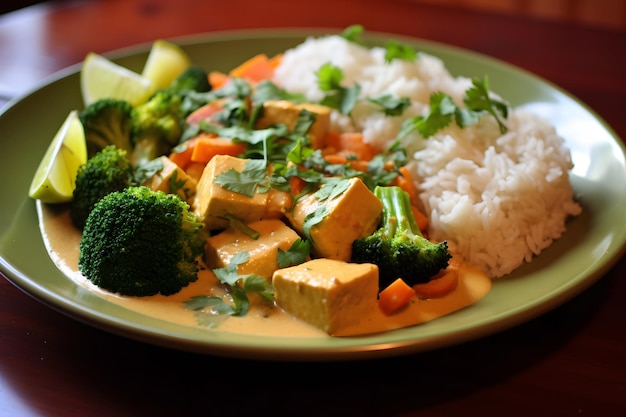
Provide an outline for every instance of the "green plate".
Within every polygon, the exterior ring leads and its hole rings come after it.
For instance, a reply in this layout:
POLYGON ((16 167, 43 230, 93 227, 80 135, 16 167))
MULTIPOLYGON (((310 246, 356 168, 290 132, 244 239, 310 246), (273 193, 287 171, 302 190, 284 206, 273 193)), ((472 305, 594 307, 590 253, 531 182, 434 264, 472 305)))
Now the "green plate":
MULTIPOLYGON (((418 49, 442 58, 453 75, 478 76, 488 75, 492 89, 516 106, 524 106, 550 119, 571 149, 575 167, 571 173, 571 181, 584 209, 584 213, 570 223, 566 235, 529 264, 518 269, 511 275, 496 281, 490 294, 478 303, 461 311, 422 325, 372 336, 348 338, 321 338, 261 337, 231 334, 174 324, 133 312, 103 299, 76 285, 54 266, 44 247, 39 228, 35 202, 27 196, 31 178, 49 142, 70 110, 82 107, 77 65, 55 75, 39 88, 11 103, 0 116, 0 130, 3 138, 0 177, 4 179, 3 196, 0 206, 0 266, 3 273, 23 291, 60 312, 93 326, 116 334, 167 347, 221 356, 273 360, 338 360, 370 358, 430 350, 467 341, 500 331, 540 315, 572 298, 600 278, 623 255, 626 239, 626 173, 624 145, 607 124, 582 103, 548 82, 510 65, 476 53, 440 44, 388 34, 370 33, 367 39, 376 44, 392 38, 412 44, 418 49)), ((226 71, 255 54, 262 52, 272 55, 300 43, 308 35, 321 35, 330 31, 281 30, 223 32, 175 39, 189 54, 195 63, 210 69, 226 71)), ((141 45, 108 55, 121 64, 138 71, 143 67, 150 45, 141 45)))

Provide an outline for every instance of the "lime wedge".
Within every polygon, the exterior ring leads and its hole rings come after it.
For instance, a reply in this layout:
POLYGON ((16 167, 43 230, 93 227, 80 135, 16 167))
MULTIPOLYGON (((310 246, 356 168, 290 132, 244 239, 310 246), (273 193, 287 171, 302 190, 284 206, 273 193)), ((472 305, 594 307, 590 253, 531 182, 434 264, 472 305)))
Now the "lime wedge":
POLYGON ((38 199, 45 203, 63 203, 71 200, 75 184, 76 175, 79 167, 87 161, 87 152, 84 132, 77 111, 71 111, 50 144, 33 177, 29 190, 29 197, 38 199))
POLYGON ((180 46, 164 40, 159 39, 154 41, 143 69, 142 76, 151 81, 157 89, 168 87, 171 83, 191 65, 191 60, 184 50, 180 46))
POLYGON ((136 106, 142 104, 153 94, 156 89, 153 83, 149 79, 114 62, 96 53, 90 52, 84 59, 80 75, 81 89, 85 106, 103 98, 114 98, 128 101, 131 105, 136 106))

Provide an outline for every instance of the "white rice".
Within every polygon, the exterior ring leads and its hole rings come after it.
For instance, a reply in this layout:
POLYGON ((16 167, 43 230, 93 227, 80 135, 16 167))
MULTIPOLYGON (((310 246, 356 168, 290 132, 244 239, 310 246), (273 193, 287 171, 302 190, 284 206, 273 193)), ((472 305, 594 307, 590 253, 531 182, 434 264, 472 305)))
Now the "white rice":
MULTIPOLYGON (((568 218, 582 212, 569 183, 568 172, 572 167, 570 151, 546 119, 514 108, 507 120, 508 132, 502 135, 493 117, 483 117, 478 124, 462 129, 452 125, 425 141, 415 136, 406 145, 413 155, 410 165, 416 180, 422 205, 430 220, 429 237, 436 241, 446 240, 452 253, 461 260, 481 268, 493 279, 508 274, 552 244, 564 232, 568 218)), ((415 62, 395 60, 385 64, 383 47, 368 49, 346 41, 337 35, 318 38, 310 38, 297 47, 285 52, 281 65, 277 68, 274 81, 288 91, 302 93, 311 101, 319 101, 323 96, 317 85, 316 71, 328 61, 344 70, 343 86, 360 83, 362 98, 389 93, 396 97, 410 97, 413 105, 400 117, 388 117, 367 102, 359 102, 349 117, 333 112, 333 128, 342 131, 363 131, 364 139, 382 150, 395 138, 404 119, 428 112, 429 96, 436 91, 447 92, 460 106, 466 89, 472 84, 466 77, 452 77, 439 58, 421 52, 415 62)))

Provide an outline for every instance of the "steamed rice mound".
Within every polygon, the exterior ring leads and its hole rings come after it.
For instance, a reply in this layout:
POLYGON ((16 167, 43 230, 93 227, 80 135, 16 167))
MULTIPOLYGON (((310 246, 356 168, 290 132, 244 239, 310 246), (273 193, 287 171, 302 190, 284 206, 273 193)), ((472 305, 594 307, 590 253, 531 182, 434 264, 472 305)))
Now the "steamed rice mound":
MULTIPOLYGON (((567 219, 582 212, 569 182, 568 172, 572 167, 570 151, 547 120, 520 109, 513 109, 506 122, 509 131, 502 135, 493 117, 485 116, 475 125, 461 129, 453 124, 426 140, 413 135, 405 145, 414 155, 409 165, 418 185, 421 207, 430 219, 429 238, 438 241, 446 240, 453 256, 481 268, 494 279, 508 274, 540 253, 564 233, 567 219)), ((447 92, 459 106, 466 90, 472 83, 466 77, 453 77, 438 58, 420 52, 415 62, 395 60, 385 64, 383 48, 364 48, 337 36, 308 39, 297 47, 286 52, 275 74, 275 83, 292 92, 304 93, 310 101, 318 101, 324 96, 317 86, 316 73, 322 65, 329 62, 343 69, 345 77, 342 84, 348 87, 358 81, 362 88, 362 99, 388 93, 398 97, 410 97, 413 105, 401 116, 389 117, 367 102, 358 103, 350 117, 333 112, 333 128, 342 131, 362 131, 365 140, 382 150, 394 140, 404 119, 428 112, 429 97, 435 91, 447 92)))

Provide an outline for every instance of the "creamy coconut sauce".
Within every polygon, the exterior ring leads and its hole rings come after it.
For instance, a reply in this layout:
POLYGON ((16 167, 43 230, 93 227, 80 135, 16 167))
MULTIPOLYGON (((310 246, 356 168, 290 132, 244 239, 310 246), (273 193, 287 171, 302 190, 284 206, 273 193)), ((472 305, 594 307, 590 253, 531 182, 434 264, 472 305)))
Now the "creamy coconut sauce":
MULTIPOLYGON (((54 263, 61 271, 78 285, 109 301, 133 311, 166 321, 188 326, 201 327, 194 311, 185 308, 184 302, 196 296, 219 295, 221 290, 213 273, 208 270, 202 270, 197 281, 182 289, 179 293, 169 296, 130 297, 117 295, 100 289, 84 278, 78 269, 79 244, 81 236, 80 231, 72 225, 68 211, 48 206, 38 201, 40 225, 44 242, 54 263)), ((348 336, 375 333, 420 324, 459 310, 473 304, 482 298, 490 291, 492 282, 484 273, 468 266, 461 266, 459 270, 459 283, 455 291, 442 298, 425 300, 414 297, 408 306, 400 311, 391 315, 385 315, 377 308, 372 308, 371 313, 358 323, 342 332, 341 336, 348 336)), ((251 307, 246 317, 230 317, 220 322, 216 329, 220 331, 243 334, 269 336, 312 337, 329 337, 325 332, 294 318, 276 306, 261 302, 257 302, 251 297, 251 307)))

